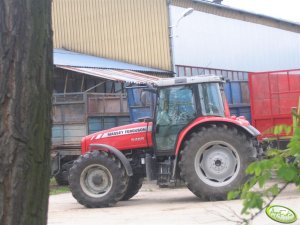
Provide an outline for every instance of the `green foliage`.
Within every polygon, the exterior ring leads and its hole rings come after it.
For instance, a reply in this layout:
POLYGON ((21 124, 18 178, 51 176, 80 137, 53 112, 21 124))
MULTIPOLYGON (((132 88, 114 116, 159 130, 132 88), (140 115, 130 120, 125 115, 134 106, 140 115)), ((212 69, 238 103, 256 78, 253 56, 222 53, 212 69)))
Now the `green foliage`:
POLYGON ((68 186, 59 186, 56 182, 54 178, 51 178, 50 181, 50 185, 49 189, 50 189, 49 195, 54 195, 63 193, 67 193, 71 191, 70 190, 68 186))
POLYGON ((69 193, 70 191, 69 187, 67 186, 58 186, 56 187, 52 187, 50 190, 50 191, 49 195, 53 195, 65 193, 69 193))
POLYGON ((274 132, 277 136, 283 133, 290 134, 293 130, 293 134, 287 149, 283 150, 273 149, 269 149, 266 153, 266 159, 254 162, 247 167, 246 174, 250 175, 248 181, 238 190, 231 191, 228 195, 228 199, 235 199, 239 196, 243 201, 243 205, 242 214, 249 215, 254 209, 258 210, 258 213, 254 214, 250 217, 252 219, 272 202, 277 195, 283 190, 282 186, 286 187, 288 183, 293 183, 300 189, 300 128, 299 124, 300 118, 297 114, 296 121, 297 121, 296 126, 292 127, 285 126, 278 126, 274 128, 274 132), (270 187, 265 183, 273 177, 275 177, 281 180, 276 180, 276 183, 270 187), (280 181, 280 185, 278 185, 280 181))

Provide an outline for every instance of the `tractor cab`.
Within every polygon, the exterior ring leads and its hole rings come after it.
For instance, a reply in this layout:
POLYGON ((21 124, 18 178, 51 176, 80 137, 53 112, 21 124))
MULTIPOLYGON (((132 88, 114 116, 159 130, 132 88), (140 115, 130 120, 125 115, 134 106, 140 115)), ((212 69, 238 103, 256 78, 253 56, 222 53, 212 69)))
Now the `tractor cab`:
POLYGON ((224 105, 227 102, 223 98, 223 85, 224 81, 219 77, 215 76, 203 76, 199 77, 175 78, 161 80, 161 82, 157 82, 157 98, 154 116, 153 136, 157 154, 162 155, 169 155, 173 153, 176 146, 177 135, 189 124, 191 124, 196 118, 219 117, 225 117, 225 109, 224 105))

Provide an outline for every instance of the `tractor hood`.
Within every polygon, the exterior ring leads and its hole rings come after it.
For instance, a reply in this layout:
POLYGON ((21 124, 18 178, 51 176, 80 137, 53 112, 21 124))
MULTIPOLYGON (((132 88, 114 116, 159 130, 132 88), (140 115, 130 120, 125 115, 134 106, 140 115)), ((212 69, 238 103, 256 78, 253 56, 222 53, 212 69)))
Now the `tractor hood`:
POLYGON ((127 125, 116 127, 106 130, 104 130, 94 133, 83 138, 81 144, 82 150, 82 154, 88 151, 90 144, 106 144, 114 147, 120 150, 128 150, 136 148, 148 148, 150 143, 152 147, 152 138, 151 134, 152 128, 152 122, 138 122, 140 123, 135 123, 127 125))

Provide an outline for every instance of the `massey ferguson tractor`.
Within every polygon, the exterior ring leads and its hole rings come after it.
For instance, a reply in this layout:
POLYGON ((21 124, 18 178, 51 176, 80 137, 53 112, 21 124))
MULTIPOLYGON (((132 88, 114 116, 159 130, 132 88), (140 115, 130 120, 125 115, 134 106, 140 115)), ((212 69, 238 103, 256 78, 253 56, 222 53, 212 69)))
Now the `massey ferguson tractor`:
POLYGON ((88 207, 109 207, 122 200, 128 200, 137 194, 145 177, 151 180, 157 180, 157 185, 166 185, 171 184, 178 180, 183 180, 190 191, 203 200, 225 200, 228 192, 241 186, 247 179, 244 171, 249 164, 257 159, 259 152, 257 137, 260 133, 246 121, 244 117, 230 116, 229 110, 223 90, 223 80, 217 76, 194 76, 181 78, 165 78, 146 88, 142 93, 141 100, 146 101, 150 92, 156 97, 153 109, 153 118, 141 118, 139 122, 102 131, 92 134, 83 138, 81 143, 82 149, 82 155, 74 163, 70 171, 69 182, 72 193, 79 203, 88 207))

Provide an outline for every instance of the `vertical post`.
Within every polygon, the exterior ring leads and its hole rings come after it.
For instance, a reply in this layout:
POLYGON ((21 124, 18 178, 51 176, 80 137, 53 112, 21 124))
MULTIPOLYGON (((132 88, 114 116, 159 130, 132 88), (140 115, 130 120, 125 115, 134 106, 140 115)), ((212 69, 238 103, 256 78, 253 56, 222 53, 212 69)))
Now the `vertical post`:
POLYGON ((120 93, 120 112, 123 113, 124 112, 123 105, 123 93, 120 93))
POLYGON ((292 109, 292 114, 293 128, 293 132, 295 132, 295 130, 298 124, 297 117, 294 115, 297 114, 297 109, 298 108, 294 107, 292 109))
POLYGON ((89 109, 88 106, 89 108, 88 99, 89 101, 88 97, 88 93, 87 92, 83 92, 84 112, 85 116, 84 114, 84 124, 86 124, 86 134, 90 133, 89 132, 89 122, 88 117, 89 113, 89 109))
POLYGON ((85 79, 85 75, 83 75, 82 78, 81 88, 81 92, 83 92, 84 81, 85 79))
POLYGON ((300 113, 300 95, 299 97, 298 104, 298 108, 292 108, 293 125, 293 130, 294 132, 296 128, 299 127, 300 123, 300 119, 296 117, 298 116, 295 115, 298 115, 299 117, 300 113))
POLYGON ((271 117, 272 123, 274 126, 274 118, 273 109, 272 96, 271 81, 270 73, 267 73, 268 81, 269 98, 270 107, 271 117))
POLYGON ((63 123, 62 126, 62 143, 65 144, 65 123, 63 123))
POLYGON ((175 47, 174 40, 176 35, 175 34, 176 31, 173 29, 176 29, 178 26, 180 21, 185 17, 191 14, 194 10, 193 8, 189 8, 185 9, 179 18, 178 17, 174 24, 171 24, 172 20, 171 9, 171 3, 169 2, 168 1, 169 19, 169 35, 170 41, 171 63, 173 71, 173 74, 174 72, 175 76, 178 76, 178 74, 176 74, 176 64, 175 56, 176 58, 175 51, 175 47))
POLYGON ((65 81, 64 94, 66 94, 67 87, 68 79, 68 71, 66 75, 65 81))

